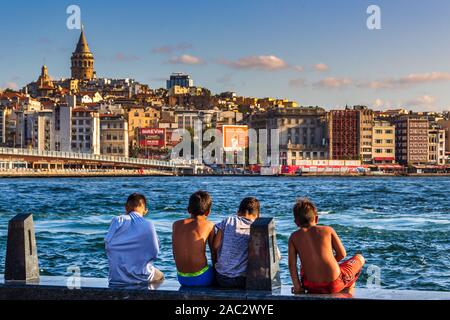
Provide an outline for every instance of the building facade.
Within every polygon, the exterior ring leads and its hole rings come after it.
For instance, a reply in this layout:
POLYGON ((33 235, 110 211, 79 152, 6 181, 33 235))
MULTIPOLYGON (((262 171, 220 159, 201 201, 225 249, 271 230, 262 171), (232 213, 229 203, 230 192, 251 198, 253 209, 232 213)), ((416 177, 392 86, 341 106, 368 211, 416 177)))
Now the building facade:
POLYGON ((344 110, 334 110, 330 111, 329 116, 330 155, 330 159, 335 160, 356 160, 360 159, 360 146, 359 117, 359 112, 356 110, 346 109, 344 110))
POLYGON ((328 149, 329 141, 326 114, 325 110, 321 108, 302 108, 298 107, 284 108, 275 108, 262 113, 257 113, 250 116, 248 120, 250 128, 257 130, 263 129, 267 130, 268 148, 268 152, 274 148, 270 145, 271 139, 271 130, 278 129, 279 139, 280 165, 296 165, 302 160, 317 159, 329 159, 328 149))
POLYGON ((372 164, 382 164, 395 163, 395 126, 391 125, 388 121, 375 121, 372 130, 372 164))
POLYGON ((371 163, 373 158, 373 149, 372 144, 373 140, 372 133, 373 135, 374 117, 374 111, 364 106, 355 106, 353 110, 357 110, 358 114, 358 120, 359 142, 359 157, 363 163, 371 163))
POLYGON ((186 88, 193 87, 194 83, 190 76, 186 74, 182 73, 173 73, 167 81, 167 90, 170 90, 172 87, 177 86, 186 88))
POLYGON ((134 148, 138 145, 137 138, 137 133, 138 129, 143 128, 157 128, 159 120, 162 112, 158 109, 150 107, 132 107, 127 111, 128 125, 128 133, 130 148, 134 148))
POLYGON ((100 144, 101 148, 100 153, 104 155, 125 157, 129 157, 128 124, 127 120, 123 116, 119 115, 100 115, 100 144))
POLYGON ((4 106, 2 106, 0 104, 0 146, 5 146, 6 144, 7 138, 6 140, 7 132, 7 126, 8 108, 4 106))
POLYGON ((439 127, 428 130, 428 164, 444 165, 446 164, 445 143, 446 142, 445 131, 439 127))
POLYGON ((71 144, 71 151, 77 153, 88 153, 98 155, 100 154, 100 125, 99 114, 97 111, 89 110, 85 108, 76 108, 72 110, 72 124, 71 129, 72 133, 71 144))
POLYGON ((428 130, 429 124, 427 119, 408 115, 406 116, 399 117, 395 122, 396 161, 403 165, 425 164, 428 163, 428 130))

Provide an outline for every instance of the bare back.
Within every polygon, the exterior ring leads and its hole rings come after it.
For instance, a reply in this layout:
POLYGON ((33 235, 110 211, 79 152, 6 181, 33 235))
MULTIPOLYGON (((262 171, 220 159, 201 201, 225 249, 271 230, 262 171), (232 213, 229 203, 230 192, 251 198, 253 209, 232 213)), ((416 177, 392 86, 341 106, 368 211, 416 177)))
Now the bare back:
POLYGON ((323 226, 313 226, 309 228, 302 228, 292 234, 290 241, 290 245, 294 247, 297 255, 299 255, 301 264, 304 274, 308 281, 320 283, 335 281, 339 277, 340 269, 337 261, 343 258, 334 255, 333 249, 337 252, 345 252, 341 242, 332 228, 323 226))
POLYGON ((201 270, 207 265, 206 248, 207 241, 211 248, 214 235, 214 224, 206 219, 205 217, 199 217, 195 219, 191 218, 175 222, 173 226, 172 244, 173 248, 173 253, 178 272, 189 273, 197 272, 201 270))

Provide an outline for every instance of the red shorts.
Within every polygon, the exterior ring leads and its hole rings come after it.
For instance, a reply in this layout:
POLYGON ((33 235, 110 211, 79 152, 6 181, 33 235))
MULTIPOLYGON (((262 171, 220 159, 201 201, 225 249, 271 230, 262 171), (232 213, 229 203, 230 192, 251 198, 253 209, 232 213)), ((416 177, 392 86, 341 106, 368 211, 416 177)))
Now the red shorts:
POLYGON ((340 270, 341 272, 338 278, 334 281, 327 283, 323 283, 309 282, 302 273, 302 285, 305 290, 309 293, 318 294, 327 294, 338 293, 344 290, 344 289, 352 287, 355 283, 360 275, 363 266, 360 260, 355 256, 339 264, 340 270))

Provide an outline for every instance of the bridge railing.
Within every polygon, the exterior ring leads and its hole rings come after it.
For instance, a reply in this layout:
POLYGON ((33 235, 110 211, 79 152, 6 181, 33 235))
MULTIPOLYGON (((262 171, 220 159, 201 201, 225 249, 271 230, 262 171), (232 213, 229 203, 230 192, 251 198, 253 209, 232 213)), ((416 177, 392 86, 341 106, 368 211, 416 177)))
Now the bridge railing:
POLYGON ((135 158, 119 157, 103 155, 99 155, 83 153, 62 152, 56 151, 45 151, 33 149, 5 148, 0 148, 0 154, 30 156, 51 157, 55 158, 74 159, 98 161, 113 162, 128 164, 137 164, 154 166, 175 168, 176 167, 188 167, 192 166, 193 162, 189 161, 170 161, 146 159, 135 158))

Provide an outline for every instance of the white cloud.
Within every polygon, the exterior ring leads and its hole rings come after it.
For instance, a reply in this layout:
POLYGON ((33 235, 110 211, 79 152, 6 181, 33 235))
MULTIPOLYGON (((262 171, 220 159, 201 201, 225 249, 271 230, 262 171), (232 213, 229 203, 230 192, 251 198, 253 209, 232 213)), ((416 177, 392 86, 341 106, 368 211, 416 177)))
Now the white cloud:
POLYGON ((192 65, 196 65, 205 64, 205 62, 200 58, 190 55, 185 54, 178 57, 171 58, 168 62, 168 63, 173 64, 179 64, 192 65))
POLYGON ((313 64, 313 69, 316 71, 320 72, 324 72, 329 70, 329 66, 327 64, 323 63, 318 63, 314 65, 313 64))
POLYGON ((426 73, 410 74, 406 76, 395 78, 389 78, 367 82, 360 82, 357 86, 362 88, 379 89, 393 89, 407 87, 409 86, 427 83, 443 82, 450 81, 450 73, 444 72, 429 72, 431 73, 426 73))
POLYGON ((338 89, 347 87, 351 85, 352 85, 353 81, 349 78, 342 78, 328 77, 315 83, 316 88, 317 87, 324 88, 329 88, 338 89))
POLYGON ((282 59, 276 56, 272 55, 262 55, 258 56, 252 56, 241 58, 235 61, 222 60, 218 62, 236 69, 249 69, 270 70, 278 70, 283 69, 288 67, 288 64, 282 59))
POLYGON ((437 103, 437 98, 433 96, 428 95, 425 95, 412 99, 406 102, 406 105, 408 105, 416 107, 422 107, 431 108, 435 107, 436 101, 437 103))

